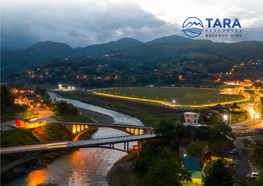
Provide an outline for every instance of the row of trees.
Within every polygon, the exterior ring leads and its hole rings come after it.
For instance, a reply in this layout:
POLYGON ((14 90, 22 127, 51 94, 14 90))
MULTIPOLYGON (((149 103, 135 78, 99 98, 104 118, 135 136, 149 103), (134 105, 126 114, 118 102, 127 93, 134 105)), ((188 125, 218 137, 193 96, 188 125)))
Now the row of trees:
POLYGON ((1 121, 12 120, 18 113, 22 113, 26 111, 26 109, 19 105, 15 104, 14 103, 14 97, 10 91, 10 89, 9 87, 5 85, 1 85, 1 101, 0 99, 1 105, 1 121))
POLYGON ((76 107, 72 104, 68 103, 64 101, 60 101, 56 103, 57 105, 57 110, 60 114, 65 115, 73 116, 77 116, 79 115, 79 111, 78 111, 77 107, 76 107))

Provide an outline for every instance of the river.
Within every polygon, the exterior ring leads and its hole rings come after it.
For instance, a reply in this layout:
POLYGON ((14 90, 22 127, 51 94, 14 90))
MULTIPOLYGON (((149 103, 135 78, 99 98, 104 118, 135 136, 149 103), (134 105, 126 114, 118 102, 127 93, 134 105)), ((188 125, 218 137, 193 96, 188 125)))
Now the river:
MULTIPOLYGON (((65 156, 60 157, 53 161, 47 168, 39 170, 35 170, 31 172, 25 176, 16 178, 9 183, 2 184, 4 185, 25 186, 29 185, 30 186, 51 184, 55 184, 63 186, 78 186, 82 185, 89 186, 108 186, 107 179, 107 173, 111 168, 115 162, 125 155, 126 153, 119 151, 109 149, 97 148, 82 148, 77 151, 65 156)), ((114 120, 117 125, 122 123, 134 125, 143 125, 138 119, 116 112, 92 105, 88 104, 75 100, 59 97, 56 93, 49 92, 51 99, 62 100, 72 104, 77 107, 102 113, 111 116, 114 120)), ((100 137, 105 135, 126 134, 120 131, 112 129, 102 128, 97 131, 92 137, 93 138, 100 137)), ((123 144, 116 144, 115 148, 123 149, 123 144)), ((130 143, 131 145, 135 145, 137 143, 130 143)))

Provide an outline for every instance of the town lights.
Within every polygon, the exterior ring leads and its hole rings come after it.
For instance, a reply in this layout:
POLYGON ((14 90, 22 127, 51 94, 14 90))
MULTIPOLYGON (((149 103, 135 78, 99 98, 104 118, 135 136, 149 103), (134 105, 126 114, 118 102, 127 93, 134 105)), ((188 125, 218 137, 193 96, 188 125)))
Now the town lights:
POLYGON ((176 102, 176 100, 173 100, 172 103, 175 104, 176 102))

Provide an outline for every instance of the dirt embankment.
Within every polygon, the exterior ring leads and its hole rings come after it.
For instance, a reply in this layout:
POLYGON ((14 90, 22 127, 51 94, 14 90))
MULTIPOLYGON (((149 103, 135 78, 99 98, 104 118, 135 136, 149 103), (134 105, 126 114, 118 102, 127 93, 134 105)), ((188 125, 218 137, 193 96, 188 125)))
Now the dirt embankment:
POLYGON ((125 185, 127 186, 131 186, 131 182, 132 176, 130 175, 133 175, 133 171, 134 165, 132 161, 123 161, 116 163, 111 169, 108 173, 107 176, 108 184, 111 186, 121 186, 125 185))
POLYGON ((114 123, 114 119, 110 116, 97 112, 89 110, 78 108, 82 115, 91 119, 95 122, 98 123, 102 123, 109 124, 114 123))

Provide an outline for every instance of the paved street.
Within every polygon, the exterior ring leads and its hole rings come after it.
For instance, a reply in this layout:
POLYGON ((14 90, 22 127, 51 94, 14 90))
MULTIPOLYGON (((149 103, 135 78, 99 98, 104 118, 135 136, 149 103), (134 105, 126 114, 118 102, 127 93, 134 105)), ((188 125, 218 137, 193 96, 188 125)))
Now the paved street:
MULTIPOLYGON (((251 116, 250 112, 254 112, 252 111, 258 112, 253 109, 254 103, 252 102, 248 102, 244 103, 237 105, 243 108, 243 109, 248 111, 248 119, 244 121, 238 123, 232 124, 232 128, 236 133, 240 133, 255 132, 255 128, 263 127, 263 122, 262 117, 261 117, 258 119, 253 121, 251 118, 251 116)), ((259 113, 260 117, 262 115, 259 113)))
POLYGON ((261 140, 259 141, 263 142, 263 136, 261 135, 254 135, 252 136, 238 136, 235 141, 235 146, 236 144, 239 148, 238 147, 239 152, 241 152, 240 162, 241 166, 240 164, 241 167, 239 172, 238 175, 239 178, 242 178, 242 175, 248 177, 251 175, 251 172, 259 172, 259 168, 252 163, 248 160, 248 156, 250 149, 251 148, 245 148, 241 140, 245 138, 252 142, 252 143, 256 140, 261 140), (247 163, 249 164, 249 168, 250 167, 248 172, 247 171, 247 167, 248 167, 247 163), (244 164, 243 166, 243 162, 245 162, 244 164), (242 150, 242 151, 239 150, 243 149, 242 150), (247 172, 247 174, 245 174, 246 172, 247 172), (245 170, 242 170, 243 169, 245 170))
POLYGON ((235 177, 238 178, 245 178, 250 171, 250 167, 248 159, 244 151, 241 148, 239 143, 238 145, 235 141, 234 144, 235 147, 238 151, 237 157, 238 159, 238 166, 239 166, 236 171, 235 177))

